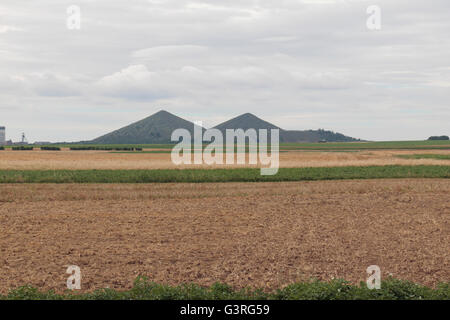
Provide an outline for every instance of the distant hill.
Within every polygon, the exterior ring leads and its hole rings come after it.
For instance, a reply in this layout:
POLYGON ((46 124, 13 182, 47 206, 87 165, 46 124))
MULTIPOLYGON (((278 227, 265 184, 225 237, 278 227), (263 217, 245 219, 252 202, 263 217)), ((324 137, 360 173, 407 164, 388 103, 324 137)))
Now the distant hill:
POLYGON ((270 142, 271 140, 271 136, 270 129, 280 129, 280 141, 281 139, 281 133, 282 129, 268 122, 261 119, 250 113, 246 113, 239 116, 222 123, 213 128, 220 130, 225 138, 226 130, 229 129, 242 129, 245 131, 249 129, 253 129, 257 130, 263 129, 267 129, 268 133, 267 137, 267 141, 270 142))
POLYGON ((316 130, 307 130, 303 131, 291 130, 285 130, 280 134, 280 138, 281 142, 316 142, 326 141, 327 142, 346 142, 361 141, 360 139, 356 139, 339 133, 322 129, 316 130))
POLYGON ((102 144, 158 144, 171 143, 171 135, 174 130, 180 128, 187 129, 193 138, 194 123, 181 118, 163 110, 162 110, 144 119, 107 134, 90 141, 89 143, 102 144))
POLYGON ((268 122, 261 119, 250 113, 246 113, 239 116, 222 123, 214 127, 215 128, 220 130, 224 133, 226 129, 237 129, 239 128, 245 130, 252 128, 257 130, 260 129, 278 129, 282 130, 282 129, 268 122))
POLYGON ((302 131, 296 130, 285 130, 275 125, 261 119, 250 113, 246 113, 213 127, 220 130, 225 134, 225 129, 236 129, 240 128, 244 130, 252 128, 257 130, 262 129, 266 129, 269 131, 272 129, 280 129, 280 142, 288 143, 291 142, 317 142, 321 141, 336 142, 342 142, 359 141, 359 140, 342 134, 324 130, 323 129, 302 131))
MULTIPOLYGON (((159 144, 172 143, 171 139, 171 135, 174 130, 180 128, 187 129, 193 138, 194 123, 181 118, 166 111, 162 110, 144 119, 104 135, 88 142, 94 144, 159 144)), ((246 113, 222 123, 214 127, 225 133, 226 129, 240 129, 247 130, 251 128, 258 130, 261 129, 267 129, 270 134, 270 129, 280 129, 280 142, 317 142, 325 140, 329 142, 338 142, 359 141, 359 140, 337 133, 320 129, 316 130, 299 131, 295 130, 286 130, 282 129, 277 126, 259 118, 251 113, 246 113)))

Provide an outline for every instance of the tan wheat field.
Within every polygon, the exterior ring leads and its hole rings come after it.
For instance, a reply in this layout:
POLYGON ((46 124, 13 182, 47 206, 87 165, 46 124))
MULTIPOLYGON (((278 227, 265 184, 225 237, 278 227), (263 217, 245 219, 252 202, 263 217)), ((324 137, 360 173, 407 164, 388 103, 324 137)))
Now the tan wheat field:
MULTIPOLYGON (((47 169, 158 169, 185 168, 213 168, 222 167, 226 168, 241 167, 252 167, 252 165, 185 165, 177 166, 172 163, 170 153, 116 153, 105 151, 37 151, 0 151, 0 169, 32 170, 47 169)), ((405 159, 397 158, 396 155, 417 154, 450 154, 450 150, 392 150, 386 151, 375 150, 371 151, 349 152, 283 152, 279 153, 280 161, 280 167, 324 167, 347 166, 391 165, 402 165, 435 164, 450 165, 450 160, 424 159, 405 159)))

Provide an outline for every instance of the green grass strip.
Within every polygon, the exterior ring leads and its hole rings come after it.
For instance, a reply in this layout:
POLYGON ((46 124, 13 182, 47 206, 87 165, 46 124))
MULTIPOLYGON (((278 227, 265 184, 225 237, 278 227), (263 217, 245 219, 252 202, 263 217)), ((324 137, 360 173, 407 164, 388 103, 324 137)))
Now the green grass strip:
POLYGON ((269 293, 259 289, 247 289, 236 290, 225 284, 217 283, 209 287, 202 287, 195 284, 187 284, 176 286, 171 286, 154 283, 143 277, 138 277, 132 289, 125 291, 118 291, 111 289, 104 289, 89 293, 78 294, 69 291, 64 294, 57 294, 52 291, 42 292, 35 288, 28 286, 21 287, 10 291, 7 295, 0 296, 0 300, 125 300, 450 300, 450 283, 442 283, 435 288, 431 288, 406 281, 389 278, 383 281, 380 289, 369 290, 363 281, 358 285, 353 285, 343 280, 335 280, 328 282, 314 281, 299 283, 295 283, 269 293))
POLYGON ((450 178, 450 166, 441 166, 427 165, 409 166, 389 165, 387 166, 362 166, 340 167, 298 168, 281 168, 276 175, 268 176, 262 176, 259 169, 253 168, 225 169, 206 169, 130 170, 0 170, 0 183, 152 183, 157 182, 161 183, 168 182, 259 182, 282 181, 301 181, 351 179, 407 178, 450 178))
POLYGON ((397 155, 398 158, 409 159, 429 159, 446 160, 450 160, 450 154, 415 154, 411 155, 397 155))
MULTIPOLYGON (((315 149, 319 150, 334 149, 342 149, 340 148, 355 150, 380 149, 450 149, 450 140, 425 140, 421 141, 389 141, 367 142, 339 142, 317 143, 280 143, 280 149, 315 149)), ((122 148, 127 147, 151 149, 166 149, 170 150, 174 147, 175 143, 157 144, 91 144, 69 143, 60 143, 58 144, 51 144, 51 146, 68 148, 73 147, 88 147, 111 148, 122 148)), ((47 145, 34 145, 34 147, 49 146, 47 145)), ((6 148, 10 148, 13 146, 6 146, 6 148)))

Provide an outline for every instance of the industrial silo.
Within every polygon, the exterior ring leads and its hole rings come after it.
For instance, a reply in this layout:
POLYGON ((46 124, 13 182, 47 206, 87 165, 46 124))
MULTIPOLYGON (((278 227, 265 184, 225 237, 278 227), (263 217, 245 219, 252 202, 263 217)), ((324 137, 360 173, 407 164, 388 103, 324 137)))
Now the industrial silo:
POLYGON ((6 143, 5 127, 4 126, 0 126, 0 145, 5 145, 6 143))

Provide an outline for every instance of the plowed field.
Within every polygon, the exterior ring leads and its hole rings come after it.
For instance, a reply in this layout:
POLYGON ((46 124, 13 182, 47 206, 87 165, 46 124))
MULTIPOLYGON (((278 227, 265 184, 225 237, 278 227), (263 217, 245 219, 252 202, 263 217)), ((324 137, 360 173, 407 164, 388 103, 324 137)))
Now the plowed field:
POLYGON ((156 282, 174 284, 189 282, 207 285, 217 281, 228 283, 236 287, 253 286, 274 289, 289 283, 314 278, 325 280, 343 278, 354 282, 365 281, 367 266, 375 264, 381 267, 383 278, 389 275, 431 286, 450 279, 450 180, 409 180, 326 181, 281 183, 169 184, 88 184, 50 184, 0 185, 0 293, 17 286, 28 284, 44 289, 64 291, 67 277, 65 271, 68 265, 78 265, 82 272, 82 291, 108 287, 119 289, 130 288, 137 275, 145 275, 156 282))

